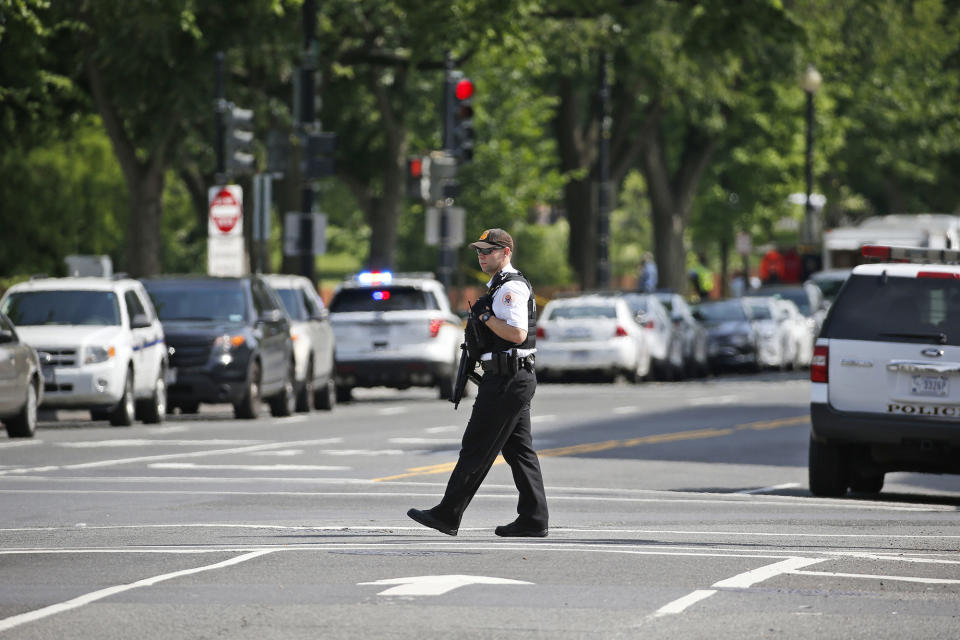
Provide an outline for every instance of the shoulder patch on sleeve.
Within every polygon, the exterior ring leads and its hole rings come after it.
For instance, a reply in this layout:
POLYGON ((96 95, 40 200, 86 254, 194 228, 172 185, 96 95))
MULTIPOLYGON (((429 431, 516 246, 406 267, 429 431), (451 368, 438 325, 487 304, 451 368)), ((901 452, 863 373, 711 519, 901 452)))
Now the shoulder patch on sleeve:
POLYGON ((511 306, 513 301, 513 300, 512 296, 510 292, 507 292, 503 297, 503 303, 507 306, 511 306))

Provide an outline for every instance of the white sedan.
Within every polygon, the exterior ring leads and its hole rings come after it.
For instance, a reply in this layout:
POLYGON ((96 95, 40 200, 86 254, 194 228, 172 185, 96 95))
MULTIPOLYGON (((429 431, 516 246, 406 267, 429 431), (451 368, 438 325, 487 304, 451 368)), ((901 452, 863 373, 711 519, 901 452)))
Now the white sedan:
POLYGON ((643 329, 634 321, 632 312, 622 299, 608 296, 588 295, 574 298, 554 299, 547 304, 538 322, 536 368, 541 379, 558 378, 573 374, 597 374, 614 379, 620 374, 637 383, 650 374, 651 359, 643 329))

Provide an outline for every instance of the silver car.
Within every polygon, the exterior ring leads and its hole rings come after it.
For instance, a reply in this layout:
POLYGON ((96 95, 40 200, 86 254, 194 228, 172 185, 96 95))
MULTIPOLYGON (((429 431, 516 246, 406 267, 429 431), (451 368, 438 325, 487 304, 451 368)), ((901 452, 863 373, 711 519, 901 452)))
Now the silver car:
POLYGON ((278 294, 290 318, 290 331, 293 342, 295 365, 296 411, 307 412, 314 407, 324 410, 331 410, 335 404, 334 361, 334 336, 328 312, 321 298, 308 278, 296 275, 265 275, 264 279, 278 294))
POLYGON ((32 437, 35 433, 37 421, 37 408, 43 398, 43 381, 36 351, 30 346, 21 341, 13 325, 4 314, 0 313, 0 417, 6 428, 9 437, 32 437))

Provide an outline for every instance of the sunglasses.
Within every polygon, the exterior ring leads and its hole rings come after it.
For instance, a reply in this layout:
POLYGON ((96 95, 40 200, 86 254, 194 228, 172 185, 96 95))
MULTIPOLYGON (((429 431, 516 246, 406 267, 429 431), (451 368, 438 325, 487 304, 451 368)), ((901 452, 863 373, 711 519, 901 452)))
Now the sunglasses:
POLYGON ((477 248, 476 250, 478 254, 483 255, 490 255, 491 253, 500 249, 499 247, 495 248, 477 248))

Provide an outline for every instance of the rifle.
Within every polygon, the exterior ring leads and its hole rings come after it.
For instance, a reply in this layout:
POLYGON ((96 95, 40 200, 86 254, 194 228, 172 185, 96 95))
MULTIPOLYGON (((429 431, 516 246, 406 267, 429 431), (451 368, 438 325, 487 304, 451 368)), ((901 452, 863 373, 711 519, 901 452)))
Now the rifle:
POLYGON ((479 334, 476 324, 476 320, 471 316, 467 319, 464 342, 460 345, 461 355, 456 378, 451 399, 456 410, 463 395, 467 381, 472 380, 479 385, 480 377, 475 371, 480 354, 479 348, 479 334))

